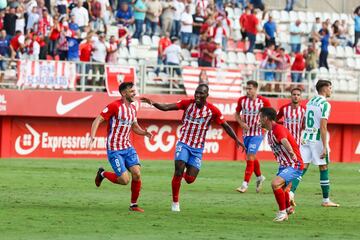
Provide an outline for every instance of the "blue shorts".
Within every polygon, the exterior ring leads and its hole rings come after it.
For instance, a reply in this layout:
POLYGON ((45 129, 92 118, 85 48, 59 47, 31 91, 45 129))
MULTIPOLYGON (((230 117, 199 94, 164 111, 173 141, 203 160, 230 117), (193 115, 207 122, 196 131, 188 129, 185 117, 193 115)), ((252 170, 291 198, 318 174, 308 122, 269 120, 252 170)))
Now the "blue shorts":
POLYGON ((200 170, 202 157, 203 152, 203 148, 193 148, 181 142, 178 142, 176 145, 175 157, 175 161, 182 161, 189 165, 190 165, 200 170))
POLYGON ((299 169, 296 169, 292 167, 286 167, 280 166, 278 171, 277 176, 279 176, 285 180, 286 184, 287 185, 295 179, 301 177, 303 171, 299 169))
POLYGON ((244 144, 246 148, 246 153, 249 154, 256 154, 260 146, 263 139, 263 136, 246 136, 244 139, 244 144))
POLYGON ((191 43, 191 39, 192 33, 185 32, 181 32, 181 43, 185 45, 189 45, 191 43))
POLYGON ((140 165, 140 162, 137 154, 134 148, 132 147, 126 148, 128 149, 114 151, 110 150, 107 151, 108 160, 117 176, 120 176, 131 167, 135 165, 140 165))

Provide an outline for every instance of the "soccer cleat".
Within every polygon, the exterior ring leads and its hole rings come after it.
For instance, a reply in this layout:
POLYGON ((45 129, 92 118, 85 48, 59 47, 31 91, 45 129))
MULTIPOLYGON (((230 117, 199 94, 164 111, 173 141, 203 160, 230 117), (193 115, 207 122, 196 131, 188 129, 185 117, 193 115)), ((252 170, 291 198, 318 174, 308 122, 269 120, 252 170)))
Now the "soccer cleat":
POLYGON ((180 207, 179 202, 173 202, 171 207, 171 211, 176 212, 180 212, 180 207))
POLYGON ((321 206, 326 207, 340 207, 340 205, 331 201, 327 201, 329 202, 323 202, 321 205, 321 206))
POLYGON ((290 205, 294 207, 296 206, 295 200, 295 196, 293 192, 291 190, 289 193, 289 197, 290 205))
POLYGON ((261 191, 263 183, 264 182, 266 178, 262 175, 257 179, 256 184, 256 192, 259 193, 261 191))
POLYGON ((134 204, 136 205, 133 205, 129 207, 129 211, 139 212, 143 212, 145 211, 141 208, 137 206, 139 205, 134 204))
POLYGON ((241 193, 245 193, 247 191, 248 187, 247 187, 243 185, 239 187, 235 190, 241 193))
POLYGON ((102 181, 103 181, 104 177, 100 174, 105 171, 104 168, 100 167, 97 172, 95 179, 95 184, 98 188, 100 186, 102 181))
POLYGON ((275 222, 280 222, 288 220, 288 214, 285 212, 279 211, 278 213, 277 211, 276 217, 272 220, 275 222))
POLYGON ((288 215, 288 216, 295 213, 295 208, 291 206, 287 208, 286 211, 288 215))

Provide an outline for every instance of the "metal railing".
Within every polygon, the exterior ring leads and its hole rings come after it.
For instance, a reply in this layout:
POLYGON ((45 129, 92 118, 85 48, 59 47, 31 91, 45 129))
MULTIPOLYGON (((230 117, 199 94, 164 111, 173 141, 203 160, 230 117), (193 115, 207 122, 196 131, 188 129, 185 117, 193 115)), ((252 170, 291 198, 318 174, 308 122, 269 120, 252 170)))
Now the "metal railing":
MULTIPOLYGON (((315 82, 319 79, 330 79, 333 83, 333 90, 334 94, 333 99, 342 100, 360 101, 360 71, 342 71, 338 74, 323 73, 317 69, 310 72, 295 72, 264 69, 257 67, 254 69, 245 67, 242 71, 243 81, 254 80, 260 84, 259 93, 271 97, 286 97, 290 95, 289 90, 295 86, 300 87, 304 90, 303 94, 304 98, 309 98, 315 94, 315 82), (298 83, 291 82, 291 73, 302 73, 302 81, 298 83), (271 81, 265 81, 265 73, 274 73, 274 79, 271 81)), ((185 94, 185 88, 183 79, 177 71, 182 70, 182 66, 148 64, 147 63, 134 66, 136 70, 137 83, 138 89, 140 94, 185 94)), ((79 91, 106 91, 104 69, 106 64, 91 62, 76 62, 76 73, 77 77, 75 89, 68 89, 79 91)), ((4 71, 0 71, 1 76, 0 81, 0 88, 19 89, 25 89, 17 86, 18 73, 16 60, 10 61, 10 59, 2 59, 2 61, 7 61, 8 68, 4 71)))

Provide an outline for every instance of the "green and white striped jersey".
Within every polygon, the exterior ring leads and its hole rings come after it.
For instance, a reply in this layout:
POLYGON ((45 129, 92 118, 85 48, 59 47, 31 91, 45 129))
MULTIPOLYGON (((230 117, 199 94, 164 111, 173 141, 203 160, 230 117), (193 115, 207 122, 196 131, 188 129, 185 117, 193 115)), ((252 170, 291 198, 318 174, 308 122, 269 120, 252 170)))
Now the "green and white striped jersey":
POLYGON ((321 119, 328 119, 330 115, 331 107, 330 103, 328 102, 324 96, 314 96, 314 97, 310 99, 306 106, 305 121, 305 128, 303 136, 302 142, 306 143, 308 141, 321 141, 320 132, 320 123, 321 119))

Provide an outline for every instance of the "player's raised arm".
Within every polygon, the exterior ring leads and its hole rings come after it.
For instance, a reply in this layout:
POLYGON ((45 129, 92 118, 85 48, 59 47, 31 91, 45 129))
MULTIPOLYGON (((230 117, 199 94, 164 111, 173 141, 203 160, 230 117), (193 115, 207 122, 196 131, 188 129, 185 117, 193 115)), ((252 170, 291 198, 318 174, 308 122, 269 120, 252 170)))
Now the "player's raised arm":
POLYGON ((90 141, 88 146, 90 149, 91 151, 92 147, 92 144, 98 128, 103 121, 104 123, 105 119, 100 115, 98 115, 95 119, 92 124, 91 130, 90 141))
POLYGON ((241 146, 243 151, 247 149, 245 147, 244 145, 238 138, 231 126, 226 122, 225 122, 222 124, 221 125, 228 135, 235 141, 238 148, 241 146))
POLYGON ((139 99, 143 102, 148 103, 148 104, 153 106, 158 109, 164 111, 179 110, 179 109, 176 103, 164 104, 166 103, 157 103, 148 98, 142 97, 139 99))
POLYGON ((152 136, 152 134, 145 129, 141 128, 137 122, 134 122, 132 125, 132 130, 137 134, 143 136, 147 136, 145 137, 151 138, 152 136))

